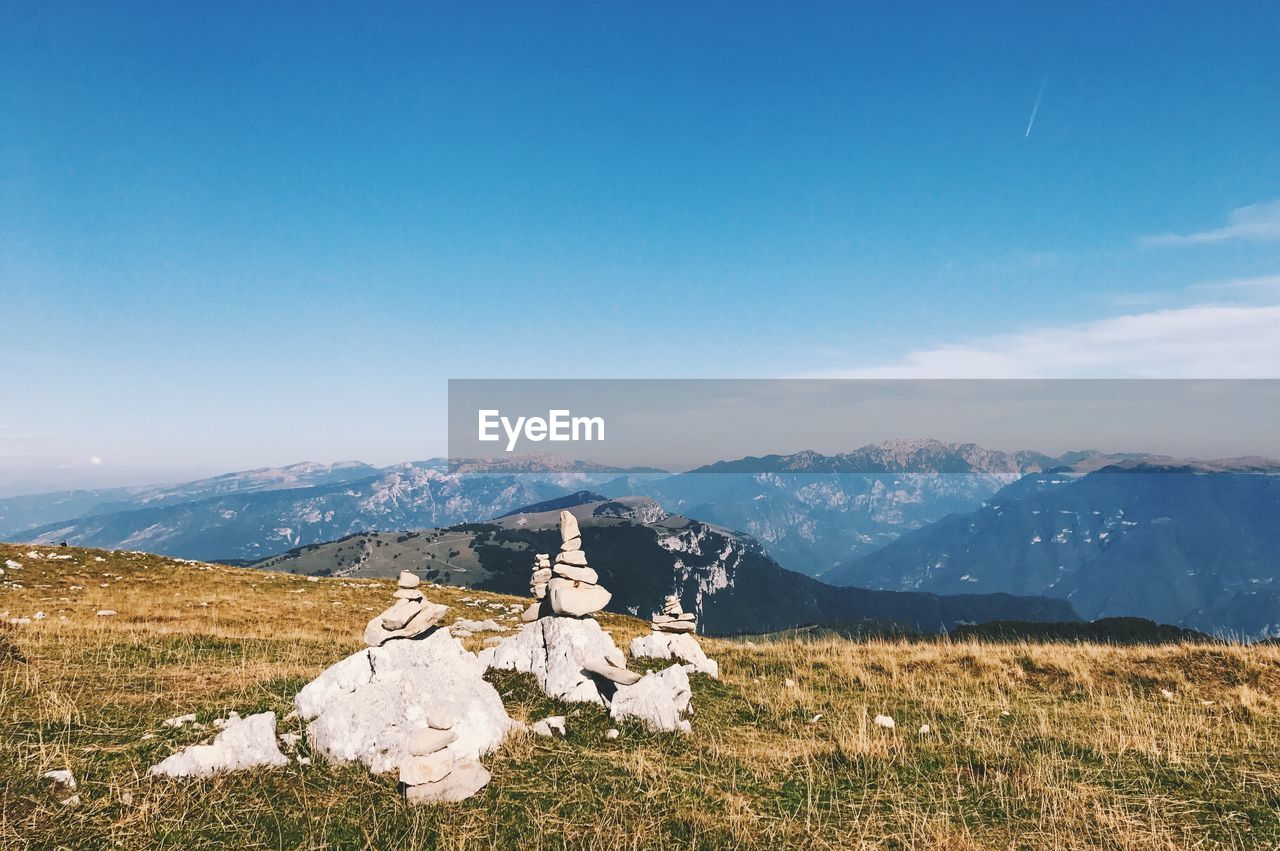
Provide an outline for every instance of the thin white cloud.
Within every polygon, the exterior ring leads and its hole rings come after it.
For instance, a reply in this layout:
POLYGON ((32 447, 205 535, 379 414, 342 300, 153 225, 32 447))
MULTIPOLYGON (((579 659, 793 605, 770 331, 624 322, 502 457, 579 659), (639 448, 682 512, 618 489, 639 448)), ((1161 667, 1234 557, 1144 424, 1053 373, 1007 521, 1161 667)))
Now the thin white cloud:
POLYGON ((827 372, 824 377, 885 378, 1280 378, 1280 305, 1228 305, 1212 304, 1149 312, 1059 327, 1046 327, 912 352, 896 364, 827 372))
POLYGON ((1280 275, 1260 276, 1202 283, 1194 285, 1189 289, 1254 297, 1276 295, 1280 295, 1280 275))
POLYGON ((1280 241, 1280 200, 1237 208, 1229 212, 1227 226, 1204 231, 1183 234, 1171 233, 1144 236, 1139 239, 1140 246, 1152 247, 1194 245, 1218 243, 1233 240, 1260 241, 1280 241))

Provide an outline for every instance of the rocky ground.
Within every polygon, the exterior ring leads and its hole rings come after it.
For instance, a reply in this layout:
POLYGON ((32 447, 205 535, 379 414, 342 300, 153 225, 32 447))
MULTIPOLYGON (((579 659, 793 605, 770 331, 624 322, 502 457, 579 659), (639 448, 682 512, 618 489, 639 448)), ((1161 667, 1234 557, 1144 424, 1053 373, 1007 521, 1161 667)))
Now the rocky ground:
MULTIPOLYGON (((901 848, 1250 848, 1279 846, 1280 648, 1256 647, 1047 645, 823 640, 765 642, 701 640, 721 678, 693 674, 692 733, 654 733, 591 705, 562 703, 545 696, 528 673, 489 671, 509 714, 526 723, 564 715, 565 736, 515 735, 485 760, 493 782, 462 803, 407 807, 392 776, 374 776, 362 765, 331 765, 310 749, 301 720, 287 720, 297 692, 326 668, 362 647, 361 632, 395 589, 394 581, 307 578, 103 551, 0 545, 0 847, 280 847, 901 848), (231 714, 276 713, 283 765, 199 780, 148 776, 148 769, 189 745, 209 743, 231 714)), ((451 607, 445 622, 470 621, 469 650, 515 631, 526 598, 432 587, 429 598, 451 607)), ((643 620, 601 615, 619 648, 651 631, 643 620)))

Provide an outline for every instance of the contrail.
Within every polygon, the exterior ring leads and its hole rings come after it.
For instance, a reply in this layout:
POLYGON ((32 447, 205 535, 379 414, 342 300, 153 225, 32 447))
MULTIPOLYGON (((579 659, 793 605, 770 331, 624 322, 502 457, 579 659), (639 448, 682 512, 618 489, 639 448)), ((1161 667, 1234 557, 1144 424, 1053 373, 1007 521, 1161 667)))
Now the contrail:
POLYGON ((1036 98, 1034 104, 1026 130, 1024 134, 1024 138, 1028 138, 1034 124, 1036 117, 1047 82, 1048 74, 1046 73, 1043 78, 1036 98))

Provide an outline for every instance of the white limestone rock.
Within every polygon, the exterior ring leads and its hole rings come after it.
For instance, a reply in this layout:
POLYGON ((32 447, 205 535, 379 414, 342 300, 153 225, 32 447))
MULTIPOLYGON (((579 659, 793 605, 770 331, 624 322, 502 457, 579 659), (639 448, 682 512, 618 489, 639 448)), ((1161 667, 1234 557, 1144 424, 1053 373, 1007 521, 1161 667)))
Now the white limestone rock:
POLYGON ((586 567, 588 563, 585 552, 581 550, 576 550, 572 551, 559 553, 556 558, 557 572, 559 572, 559 566, 563 565, 581 567, 586 567))
POLYGON ((625 668, 625 657, 595 619, 547 616, 527 625, 493 649, 490 667, 533 674, 542 690, 551 697, 567 701, 593 703, 604 705, 606 701, 595 678, 584 667, 589 663, 605 662, 619 668, 625 668))
POLYGON ((687 673, 681 665, 674 665, 661 672, 651 672, 646 674, 634 685, 618 687, 612 699, 610 714, 612 718, 617 719, 632 717, 640 720, 651 730, 659 732, 689 732, 691 728, 690 722, 683 717, 689 711, 691 698, 691 689, 687 673))
POLYGON ((402 571, 399 576, 398 581, 398 587, 402 589, 409 589, 418 587, 420 583, 420 578, 411 572, 407 571, 402 571))
POLYGON ((579 550, 581 549, 581 537, 576 537, 569 540, 564 541, 560 549, 561 552, 567 552, 579 550))
POLYGON ((554 570, 555 574, 561 577, 574 581, 592 584, 598 584, 598 575, 596 571, 589 567, 581 567, 564 564, 557 564, 554 570))
POLYGON ((577 617, 584 617, 603 609, 611 599, 612 594, 600 585, 580 583, 560 577, 554 577, 548 585, 548 594, 552 607, 557 613, 577 617))
POLYGON ((531 732, 540 736, 551 737, 557 734, 563 738, 566 734, 566 717, 562 715, 557 716, 550 716, 533 723, 530 727, 531 732))
POLYGON ((685 663, 686 671, 706 674, 714 678, 718 678, 718 663, 707 656, 696 639, 692 635, 656 632, 633 639, 630 646, 630 654, 633 659, 647 658, 660 659, 677 659, 685 663))
POLYGON ((432 628, 448 611, 447 606, 426 601, 419 603, 403 601, 372 619, 368 624, 364 633, 364 642, 371 647, 376 647, 398 638, 414 638, 423 634, 432 628), (402 617, 408 609, 401 606, 416 607, 416 612, 406 620, 402 617))
POLYGON ((221 772, 234 771, 263 766, 283 766, 290 762, 279 749, 276 737, 276 718, 274 712, 266 712, 244 718, 232 718, 210 744, 191 746, 170 756, 149 770, 149 775, 176 777, 206 777, 221 772))
POLYGON ((566 510, 562 510, 559 517, 562 542, 567 543, 577 538, 580 538, 580 532, 578 522, 572 513, 566 510))
POLYGON ((520 726, 508 716, 496 689, 482 678, 486 666, 446 630, 439 630, 422 639, 395 641, 364 650, 336 663, 300 691, 294 701, 301 716, 310 722, 306 732, 314 750, 335 762, 359 761, 375 773, 394 772, 410 753, 410 738, 421 728, 451 729, 457 738, 447 746, 456 759, 474 759, 495 749, 510 731, 520 726))
POLYGON ((417 756, 429 755, 445 748, 457 740, 457 735, 450 729, 436 729, 428 726, 419 729, 410 734, 407 745, 410 755, 417 756))
POLYGON ((456 762, 451 771, 442 779, 436 782, 410 786, 405 789, 406 801, 411 804, 458 802, 474 795, 490 782, 491 774, 478 760, 469 759, 456 762))
POLYGON ((413 786, 437 782, 444 779, 458 760, 448 749, 440 749, 429 754, 407 756, 400 764, 399 781, 409 786, 413 786))
POLYGON ((589 660, 582 665, 586 672, 599 676, 620 685, 631 685, 639 681, 641 674, 622 667, 617 667, 606 662, 589 660))

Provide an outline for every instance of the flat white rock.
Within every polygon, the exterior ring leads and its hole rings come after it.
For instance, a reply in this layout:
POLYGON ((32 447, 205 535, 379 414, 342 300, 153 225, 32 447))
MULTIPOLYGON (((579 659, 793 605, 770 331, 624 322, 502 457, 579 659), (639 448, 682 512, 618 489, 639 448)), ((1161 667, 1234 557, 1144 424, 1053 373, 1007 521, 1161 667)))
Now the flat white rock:
POLYGON ((693 636, 686 634, 656 632, 633 639, 629 649, 632 658, 677 659, 685 663, 686 669, 718 678, 718 663, 706 656, 699 643, 693 636))
POLYGON ((455 764, 452 770, 441 781, 406 787, 405 794, 407 803, 414 804, 461 801, 479 792, 491 779, 490 773, 478 760, 462 760, 455 764))
POLYGON ((448 606, 425 601, 411 604, 419 607, 417 612, 400 628, 391 631, 384 628, 384 617, 395 612, 400 604, 377 616, 368 623, 364 635, 364 642, 372 648, 389 642, 393 639, 417 637, 430 629, 448 612, 448 606))
POLYGON ((555 574, 570 580, 591 584, 596 584, 598 581, 598 575, 596 571, 589 567, 579 566, 575 566, 567 564, 557 564, 554 570, 555 574))
POLYGON ((635 685, 618 687, 612 699, 610 714, 613 719, 632 718, 640 719, 650 730, 661 732, 689 732, 691 728, 690 722, 683 717, 689 708, 692 694, 687 672, 681 665, 673 665, 663 671, 646 673, 635 685))
POLYGON ((230 719, 211 744, 190 746, 170 756, 149 770, 152 776, 189 777, 206 777, 217 773, 234 771, 263 766, 283 766, 290 762, 279 749, 276 737, 276 719, 273 711, 247 717, 230 719))
POLYGON ((425 638, 394 641, 358 652, 330 667, 296 696, 295 703, 301 716, 310 722, 306 733, 316 751, 337 762, 358 761, 375 773, 396 771, 408 753, 411 736, 423 727, 450 728, 457 738, 447 746, 457 759, 474 759, 495 749, 518 723, 508 717, 497 690, 482 678, 486 666, 446 630, 438 630, 425 638))
POLYGON ((561 614, 577 617, 581 617, 592 614, 603 609, 611 599, 611 593, 601 586, 591 584, 577 583, 561 577, 555 577, 548 584, 548 596, 553 610, 561 614))
POLYGON ((556 560, 556 565, 565 565, 583 567, 587 566, 588 562, 585 552, 580 550, 573 550, 575 551, 562 552, 557 555, 556 560))
POLYGON ((533 723, 529 729, 536 735, 551 737, 558 733, 562 737, 566 735, 566 717, 562 715, 558 716, 550 716, 533 723))

